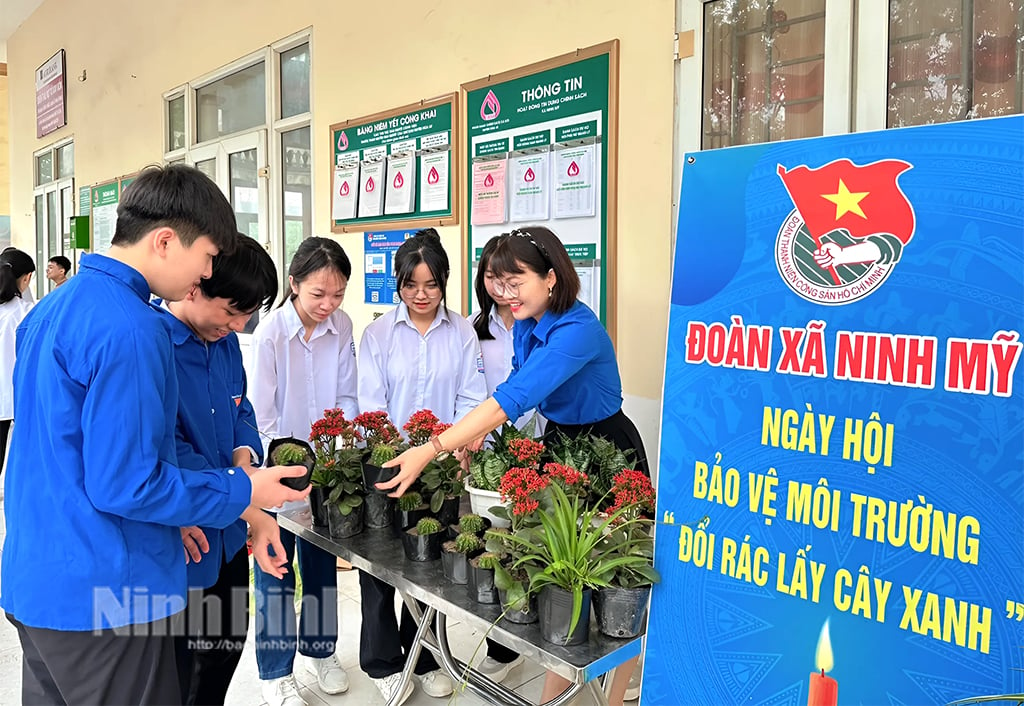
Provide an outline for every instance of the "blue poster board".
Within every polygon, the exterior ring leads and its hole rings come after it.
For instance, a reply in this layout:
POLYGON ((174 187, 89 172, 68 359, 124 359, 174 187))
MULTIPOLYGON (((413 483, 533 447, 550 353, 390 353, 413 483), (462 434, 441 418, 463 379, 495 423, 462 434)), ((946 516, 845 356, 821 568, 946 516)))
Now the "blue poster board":
POLYGON ((1019 366, 1024 318, 1024 116, 715 150, 688 155, 683 172, 670 315, 661 440, 656 565, 664 580, 653 591, 642 704, 940 704, 977 696, 1024 693, 1024 380, 1019 366))
POLYGON ((415 234, 416 230, 393 230, 389 231, 365 232, 366 244, 364 251, 364 285, 365 291, 364 302, 368 304, 378 304, 397 305, 399 301, 394 266, 394 256, 401 244, 415 234))

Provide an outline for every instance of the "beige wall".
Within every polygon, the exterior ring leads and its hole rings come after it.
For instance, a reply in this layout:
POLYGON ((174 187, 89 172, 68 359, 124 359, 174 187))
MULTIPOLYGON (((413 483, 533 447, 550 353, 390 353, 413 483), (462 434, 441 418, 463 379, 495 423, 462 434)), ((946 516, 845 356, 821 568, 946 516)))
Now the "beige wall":
POLYGON ((8 80, 7 76, 0 76, 0 215, 10 215, 10 166, 9 115, 8 80))
MULTIPOLYGON (((321 234, 330 228, 328 125, 451 91, 470 80, 616 38, 620 39, 620 105, 618 251, 618 349, 626 396, 652 403, 660 397, 667 316, 670 263, 674 0, 522 0, 515 2, 448 0, 396 0, 366 3, 255 0, 244 4, 192 0, 170 3, 111 0, 101 8, 71 0, 47 0, 8 41, 12 111, 12 222, 16 241, 29 250, 32 236, 31 152, 73 133, 76 153, 76 186, 131 172, 162 157, 162 93, 306 27, 313 26, 313 127, 315 162, 314 226, 321 234), (34 138, 33 69, 62 47, 67 51, 68 126, 41 141, 34 138), (86 69, 87 81, 75 80, 86 69)), ((370 319, 370 309, 353 300, 345 304, 359 327, 370 319)), ((444 232, 452 259, 461 262, 459 227, 444 232)), ((341 236, 356 264, 362 259, 358 236, 341 236)), ((354 277, 349 290, 361 294, 362 280, 354 277)))

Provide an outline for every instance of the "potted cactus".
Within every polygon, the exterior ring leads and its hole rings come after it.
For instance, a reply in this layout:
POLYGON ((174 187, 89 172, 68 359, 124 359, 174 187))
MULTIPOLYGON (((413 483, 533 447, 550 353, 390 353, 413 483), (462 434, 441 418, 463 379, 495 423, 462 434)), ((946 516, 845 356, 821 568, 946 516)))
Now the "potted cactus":
POLYGON ((436 560, 441 557, 441 545, 443 537, 443 527, 437 519, 432 517, 424 517, 417 522, 416 526, 405 531, 402 536, 403 547, 407 558, 412 561, 421 562, 436 560))
POLYGON ((449 525, 448 530, 450 539, 455 539, 460 533, 470 533, 482 538, 485 531, 491 527, 491 522, 474 513, 467 513, 459 518, 458 523, 449 525))
POLYGON ((315 456, 313 450, 307 442, 293 437, 284 437, 272 440, 268 447, 268 455, 273 465, 298 466, 305 466, 307 470, 304 476, 284 478, 280 482, 293 490, 304 490, 310 483, 311 476, 315 465, 315 456))
POLYGON ((362 475, 365 488, 368 493, 385 494, 377 488, 375 484, 393 479, 399 469, 384 469, 383 465, 398 455, 401 436, 385 411, 363 412, 355 418, 354 423, 362 438, 367 443, 362 462, 362 475))
POLYGON ((421 519, 429 514, 429 507, 424 503, 421 493, 414 491, 409 491, 397 500, 393 515, 392 527, 396 537, 401 537, 405 530, 413 526, 421 519))
POLYGON ((468 581, 467 586, 470 597, 480 603, 487 604, 494 604, 498 602, 498 595, 494 580, 494 570, 499 564, 499 556, 488 551, 468 560, 468 581))
POLYGON ((462 585, 468 583, 468 556, 483 548, 483 542, 476 534, 468 533, 461 533, 454 539, 443 543, 441 549, 442 565, 444 576, 454 583, 462 585))

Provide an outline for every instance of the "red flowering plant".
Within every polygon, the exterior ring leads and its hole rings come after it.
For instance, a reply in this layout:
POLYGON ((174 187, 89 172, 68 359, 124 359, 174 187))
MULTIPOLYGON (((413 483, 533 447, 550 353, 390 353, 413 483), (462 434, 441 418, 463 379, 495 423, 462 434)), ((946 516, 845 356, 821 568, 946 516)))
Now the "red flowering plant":
POLYGON ((360 413, 353 421, 357 432, 366 443, 366 448, 369 452, 368 462, 375 466, 381 466, 398 455, 401 436, 385 411, 373 411, 360 413))
POLYGON ((652 532, 654 523, 650 518, 656 507, 655 491, 648 476, 638 470, 626 469, 614 476, 610 493, 613 500, 608 510, 610 521, 601 549, 613 557, 642 557, 645 562, 628 562, 618 566, 610 583, 625 588, 637 588, 659 582, 660 576, 653 566, 654 549, 652 532))
POLYGON ((545 464, 543 471, 547 479, 560 485, 567 496, 585 498, 589 495, 589 478, 586 474, 569 466, 553 462, 545 464))
POLYGON ((362 437, 353 422, 345 419, 343 409, 324 410, 324 416, 313 424, 309 438, 314 447, 315 459, 312 482, 328 491, 327 502, 337 506, 342 515, 348 515, 363 503, 360 460, 361 452, 355 445, 362 437))
POLYGON ((536 416, 521 429, 508 422, 489 436, 488 442, 478 451, 472 454, 470 460, 470 481, 473 488, 486 491, 497 492, 503 475, 512 467, 538 467, 539 458, 544 449, 543 444, 533 440, 536 427, 536 416))
MULTIPOLYGON (((426 467, 419 479, 429 497, 429 504, 432 512, 438 513, 446 499, 460 498, 465 489, 462 477, 462 469, 459 460, 451 452, 445 452, 434 458, 426 467)), ((403 427, 412 445, 421 445, 429 442, 431 438, 440 434, 452 425, 440 422, 437 416, 428 408, 415 412, 403 427)))

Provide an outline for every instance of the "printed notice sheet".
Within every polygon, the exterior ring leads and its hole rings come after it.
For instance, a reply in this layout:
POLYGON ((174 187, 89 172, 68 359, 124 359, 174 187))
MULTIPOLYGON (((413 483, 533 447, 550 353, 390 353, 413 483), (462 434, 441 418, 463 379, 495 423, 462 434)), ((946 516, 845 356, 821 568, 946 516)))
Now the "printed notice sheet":
POLYGON ((447 211, 449 207, 449 162, 450 154, 447 150, 442 152, 422 154, 419 158, 420 178, 419 186, 420 192, 420 212, 439 211, 447 211))
POLYGON ((586 217, 595 215, 595 193, 594 168, 595 145, 585 145, 578 147, 565 148, 555 151, 555 185, 554 218, 586 217))
POLYGON ((385 189, 384 180, 385 162, 383 161, 363 162, 360 175, 360 193, 358 201, 358 216, 361 218, 378 216, 382 215, 385 189))
POLYGON ((471 219, 472 225, 500 224, 506 221, 505 208, 507 159, 474 162, 472 169, 472 188, 471 219))
POLYGON ((385 214, 400 214, 414 212, 416 195, 415 182, 415 173, 416 159, 413 154, 405 154, 389 157, 387 161, 387 188, 385 202, 385 214))
POLYGON ((548 176, 549 154, 546 152, 537 154, 529 154, 510 158, 509 175, 510 182, 509 195, 509 219, 513 222, 538 221, 547 220, 550 197, 548 176))

